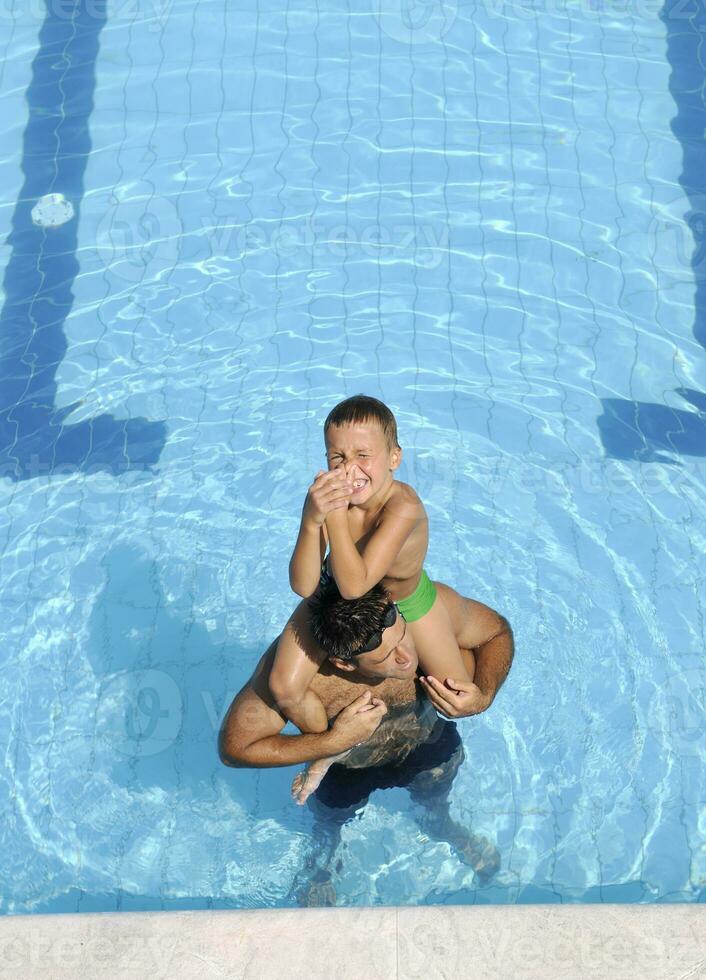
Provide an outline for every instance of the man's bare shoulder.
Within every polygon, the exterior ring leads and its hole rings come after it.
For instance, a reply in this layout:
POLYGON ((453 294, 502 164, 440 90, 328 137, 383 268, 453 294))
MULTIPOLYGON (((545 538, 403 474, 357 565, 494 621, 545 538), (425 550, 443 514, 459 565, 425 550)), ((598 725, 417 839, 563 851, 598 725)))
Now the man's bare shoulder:
POLYGON ((454 589, 441 582, 434 582, 439 597, 446 608, 451 620, 456 639, 461 648, 471 649, 482 644, 505 630, 509 629, 509 625, 503 616, 482 602, 461 595, 454 589))

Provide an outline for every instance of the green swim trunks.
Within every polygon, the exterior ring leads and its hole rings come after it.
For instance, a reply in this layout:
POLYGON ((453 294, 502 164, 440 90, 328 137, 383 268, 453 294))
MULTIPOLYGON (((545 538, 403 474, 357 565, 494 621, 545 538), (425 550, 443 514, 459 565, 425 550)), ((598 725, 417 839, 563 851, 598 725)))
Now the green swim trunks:
POLYGON ((396 602, 397 608, 409 623, 422 618, 432 607, 437 596, 436 588, 423 569, 420 580, 414 592, 409 596, 396 602))

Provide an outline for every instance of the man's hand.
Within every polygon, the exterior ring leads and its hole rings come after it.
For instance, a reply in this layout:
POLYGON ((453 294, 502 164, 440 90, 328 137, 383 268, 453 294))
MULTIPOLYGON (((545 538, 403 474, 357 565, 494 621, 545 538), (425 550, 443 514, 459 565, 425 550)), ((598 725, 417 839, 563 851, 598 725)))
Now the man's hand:
POLYGON ((443 684, 432 676, 425 677, 421 676, 420 682, 437 711, 448 718, 456 718, 470 716, 480 713, 487 709, 492 701, 492 697, 483 693, 477 685, 471 682, 462 682, 447 678, 443 684))
POLYGON ((337 752, 341 752, 367 741, 378 727, 387 711, 385 703, 380 699, 372 696, 369 690, 359 697, 339 713, 333 724, 331 732, 332 748, 337 752))
POLYGON ((326 471, 318 471, 308 491, 304 507, 304 519, 318 525, 322 525, 331 511, 338 509, 347 509, 352 493, 352 482, 341 469, 326 471))

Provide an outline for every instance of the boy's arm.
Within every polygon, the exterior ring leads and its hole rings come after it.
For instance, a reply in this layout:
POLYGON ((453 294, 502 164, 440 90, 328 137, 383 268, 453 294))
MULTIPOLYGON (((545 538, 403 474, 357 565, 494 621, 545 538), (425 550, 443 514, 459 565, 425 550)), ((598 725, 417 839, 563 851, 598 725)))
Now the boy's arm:
POLYGON ((332 471, 319 471, 308 491, 303 508, 299 533, 289 567, 290 585, 294 592, 304 598, 311 597, 319 584, 321 564, 326 551, 327 535, 324 525, 327 515, 338 509, 347 510, 352 487, 346 475, 337 470, 332 471))
POLYGON ((372 533, 361 553, 353 541, 346 511, 333 511, 327 515, 326 524, 330 545, 330 560, 332 573, 342 597, 346 599, 353 599, 362 596, 388 573, 402 546, 424 515, 424 509, 418 498, 397 503, 393 510, 385 509, 379 525, 372 533))
POLYGON ((298 595, 307 598, 314 594, 319 582, 322 562, 325 554, 326 542, 324 526, 316 524, 307 518, 303 509, 299 532, 293 553, 289 565, 289 579, 292 590, 298 595))

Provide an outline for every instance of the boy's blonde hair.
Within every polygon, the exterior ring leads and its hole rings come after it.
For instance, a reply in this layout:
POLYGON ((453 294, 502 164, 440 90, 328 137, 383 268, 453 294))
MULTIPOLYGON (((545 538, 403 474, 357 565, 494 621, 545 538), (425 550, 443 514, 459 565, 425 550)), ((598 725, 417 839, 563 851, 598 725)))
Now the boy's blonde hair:
POLYGON ((348 398, 336 405, 329 414, 324 422, 324 435, 331 426, 340 426, 354 424, 364 424, 370 422, 376 422, 381 428, 389 450, 401 448, 398 442, 397 427, 395 417, 388 407, 381 401, 373 397, 360 394, 348 398))

